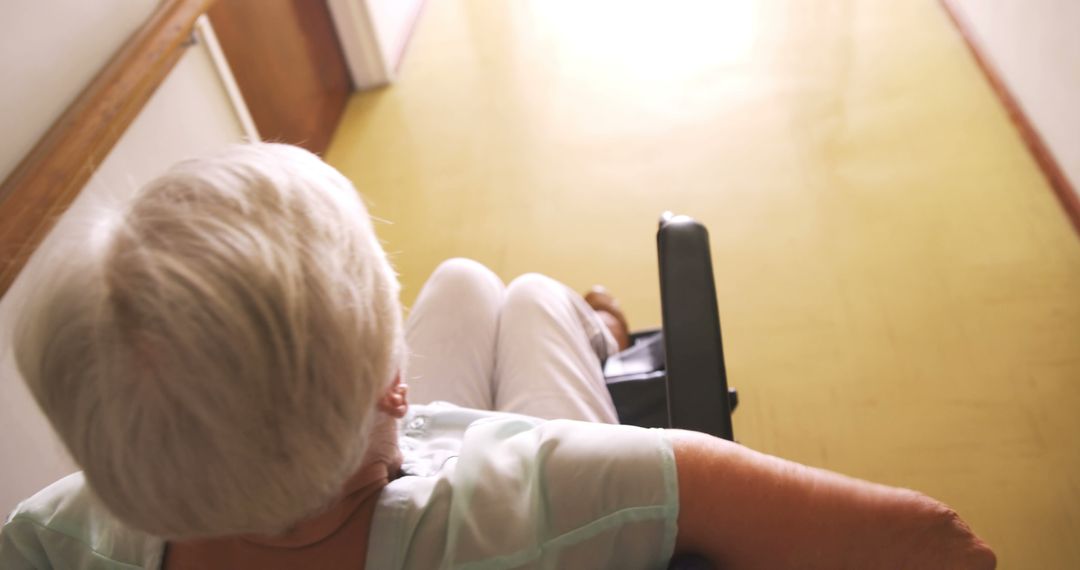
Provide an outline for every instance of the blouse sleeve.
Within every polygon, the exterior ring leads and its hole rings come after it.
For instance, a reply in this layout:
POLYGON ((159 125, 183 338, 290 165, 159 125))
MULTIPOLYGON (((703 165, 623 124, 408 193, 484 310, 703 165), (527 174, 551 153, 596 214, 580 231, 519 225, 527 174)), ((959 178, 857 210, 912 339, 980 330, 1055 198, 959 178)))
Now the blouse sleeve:
POLYGON ((411 487, 411 492, 388 496, 413 514, 396 526, 404 535, 379 537, 380 525, 377 514, 371 544, 395 540, 400 556, 397 566, 409 568, 666 568, 674 547, 678 509, 678 492, 673 451, 662 430, 558 420, 539 424, 510 417, 479 420, 465 431, 459 454, 436 476, 411 487))

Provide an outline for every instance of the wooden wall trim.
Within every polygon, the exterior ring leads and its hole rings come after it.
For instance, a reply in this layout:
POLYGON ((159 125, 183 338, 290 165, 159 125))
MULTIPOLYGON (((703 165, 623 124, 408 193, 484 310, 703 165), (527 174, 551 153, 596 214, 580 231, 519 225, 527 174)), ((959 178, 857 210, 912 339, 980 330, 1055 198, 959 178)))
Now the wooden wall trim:
POLYGON ((60 216, 69 206, 180 58, 198 17, 209 9, 214 0, 163 0, 148 20, 121 48, 64 112, 0 186, 0 296, 7 291, 30 256, 60 216))
POLYGON ((940 0, 941 5, 960 33, 979 67, 994 91, 1004 106, 1010 118, 1056 195, 1078 235, 1080 237, 1080 197, 1060 166, 1042 137, 1032 123, 1003 79, 982 49, 975 35, 971 25, 951 0, 940 0))

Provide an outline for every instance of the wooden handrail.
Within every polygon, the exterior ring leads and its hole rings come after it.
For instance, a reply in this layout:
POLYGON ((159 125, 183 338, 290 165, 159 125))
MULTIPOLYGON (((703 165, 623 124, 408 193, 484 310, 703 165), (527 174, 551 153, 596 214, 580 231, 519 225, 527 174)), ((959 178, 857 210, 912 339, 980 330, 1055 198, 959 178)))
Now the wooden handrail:
POLYGON ((122 47, 57 120, 0 186, 0 296, 7 291, 33 252, 78 194, 152 95, 180 58, 198 17, 209 9, 214 0, 163 0, 148 20, 122 47))

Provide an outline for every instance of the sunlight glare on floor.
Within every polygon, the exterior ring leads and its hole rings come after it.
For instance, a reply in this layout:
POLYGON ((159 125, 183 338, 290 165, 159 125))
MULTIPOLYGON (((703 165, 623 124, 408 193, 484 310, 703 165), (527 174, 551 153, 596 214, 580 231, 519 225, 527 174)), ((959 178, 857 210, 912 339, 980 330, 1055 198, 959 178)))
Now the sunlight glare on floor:
POLYGON ((661 11, 654 0, 599 0, 583 2, 579 0, 542 0, 529 3, 529 7, 538 27, 552 30, 561 56, 578 60, 600 60, 617 68, 614 74, 630 80, 647 81, 677 80, 698 73, 709 67, 745 63, 755 37, 755 3, 751 0, 675 0, 664 3, 661 11))

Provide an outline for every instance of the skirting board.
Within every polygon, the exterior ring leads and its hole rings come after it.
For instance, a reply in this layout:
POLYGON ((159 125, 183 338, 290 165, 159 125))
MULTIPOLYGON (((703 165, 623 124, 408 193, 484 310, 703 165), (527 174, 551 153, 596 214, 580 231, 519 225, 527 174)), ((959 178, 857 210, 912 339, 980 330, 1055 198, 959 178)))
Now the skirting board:
POLYGON ((940 0, 945 11, 959 31, 975 60, 1008 113, 1013 123, 1054 191, 1078 235, 1080 235, 1080 196, 1060 166, 1046 143, 1022 108, 994 65, 983 51, 971 25, 951 0, 940 0))

